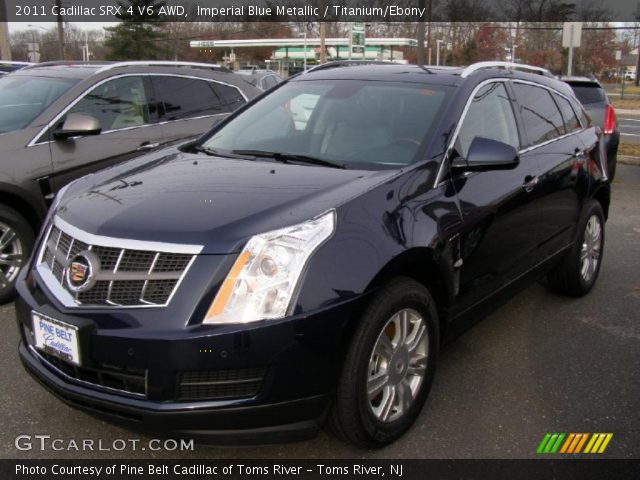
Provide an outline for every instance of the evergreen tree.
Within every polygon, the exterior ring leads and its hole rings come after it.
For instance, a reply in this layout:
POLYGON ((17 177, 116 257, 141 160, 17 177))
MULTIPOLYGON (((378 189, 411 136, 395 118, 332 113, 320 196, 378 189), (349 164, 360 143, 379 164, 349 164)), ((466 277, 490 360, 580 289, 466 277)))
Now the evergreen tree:
POLYGON ((110 49, 110 53, 106 56, 110 60, 152 60, 161 58, 164 50, 162 42, 164 36, 157 26, 160 7, 165 5, 165 0, 127 0, 127 2, 117 2, 123 13, 116 15, 122 22, 114 27, 105 28, 110 33, 105 43, 110 49))

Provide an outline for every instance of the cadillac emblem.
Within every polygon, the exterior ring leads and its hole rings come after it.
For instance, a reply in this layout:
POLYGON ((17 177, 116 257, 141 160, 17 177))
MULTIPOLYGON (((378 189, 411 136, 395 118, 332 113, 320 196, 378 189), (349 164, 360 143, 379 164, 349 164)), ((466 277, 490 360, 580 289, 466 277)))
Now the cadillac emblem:
POLYGON ((70 290, 76 293, 80 293, 89 289, 95 284, 96 279, 96 275, 100 267, 100 262, 97 256, 88 250, 80 253, 71 259, 66 267, 65 276, 67 285, 70 290))

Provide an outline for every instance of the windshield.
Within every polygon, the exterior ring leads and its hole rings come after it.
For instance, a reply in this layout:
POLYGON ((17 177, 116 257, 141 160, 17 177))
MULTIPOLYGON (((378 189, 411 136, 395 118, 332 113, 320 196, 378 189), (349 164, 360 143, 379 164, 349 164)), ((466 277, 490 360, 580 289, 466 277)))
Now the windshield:
POLYGON ((72 86, 78 80, 22 75, 8 75, 0 77, 0 134, 24 128, 38 115, 72 86))
POLYGON ((210 150, 226 154, 237 152, 272 152, 309 157, 339 164, 351 168, 398 168, 416 160, 421 146, 427 139, 447 95, 446 87, 408 83, 353 80, 293 81, 276 90, 236 117, 205 141, 203 146, 210 150))

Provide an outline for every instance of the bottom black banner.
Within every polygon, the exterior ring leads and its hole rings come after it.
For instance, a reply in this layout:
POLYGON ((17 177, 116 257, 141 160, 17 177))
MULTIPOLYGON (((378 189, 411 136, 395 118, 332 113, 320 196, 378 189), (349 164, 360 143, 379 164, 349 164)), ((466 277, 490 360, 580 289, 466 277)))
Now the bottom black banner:
POLYGON ((254 460, 213 461, 209 460, 148 460, 24 460, 2 459, 0 463, 0 480, 21 479, 61 480, 100 479, 163 479, 196 480, 217 479, 222 480, 245 479, 319 480, 346 479, 370 480, 393 479, 411 480, 486 479, 498 480, 505 479, 574 479, 578 480, 603 479, 640 479, 640 460, 548 460, 544 459, 536 460, 308 460, 286 461, 254 460))

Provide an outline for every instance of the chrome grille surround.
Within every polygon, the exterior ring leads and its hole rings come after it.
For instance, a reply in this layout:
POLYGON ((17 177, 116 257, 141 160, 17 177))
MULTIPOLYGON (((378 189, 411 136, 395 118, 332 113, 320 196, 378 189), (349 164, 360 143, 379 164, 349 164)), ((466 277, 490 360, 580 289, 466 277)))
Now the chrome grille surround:
POLYGON ((125 239, 95 235, 83 231, 71 225, 58 217, 54 217, 43 236, 35 268, 46 286, 63 305, 70 308, 124 308, 159 307, 167 306, 196 257, 202 250, 202 246, 125 239), (72 259, 83 251, 92 252, 100 261, 100 265, 95 274, 95 283, 85 291, 75 292, 69 288, 65 279, 65 273, 72 259))

